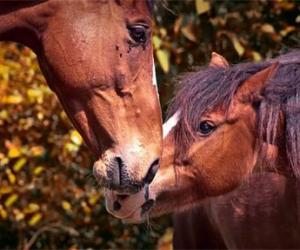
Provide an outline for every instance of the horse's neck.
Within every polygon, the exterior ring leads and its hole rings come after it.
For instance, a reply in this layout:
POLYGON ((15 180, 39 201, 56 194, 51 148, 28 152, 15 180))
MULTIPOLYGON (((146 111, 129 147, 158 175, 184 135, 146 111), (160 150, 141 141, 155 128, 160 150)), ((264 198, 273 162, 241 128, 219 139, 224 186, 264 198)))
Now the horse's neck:
POLYGON ((240 187, 234 191, 226 195, 211 199, 208 208, 210 216, 214 221, 229 248, 278 248, 299 247, 300 239, 298 236, 300 232, 299 220, 300 212, 299 196, 300 192, 298 188, 299 183, 292 179, 273 173, 263 173, 254 175, 240 187))
POLYGON ((44 21, 46 21, 47 7, 48 4, 46 0, 38 0, 30 1, 19 0, 15 1, 0 1, 0 41, 13 41, 18 42, 30 47, 35 50, 37 45, 37 42, 40 30, 45 25, 44 21))
POLYGON ((200 249, 209 248, 212 244, 216 249, 216 243, 220 245, 225 244, 229 249, 262 248, 280 248, 284 249, 291 248, 300 248, 300 194, 299 183, 292 179, 273 173, 253 174, 243 185, 232 192, 215 198, 211 198, 202 204, 202 208, 195 208, 182 214, 174 216, 174 248, 177 249, 187 248, 200 249), (204 235, 209 232, 208 237, 202 238, 203 231, 204 235))

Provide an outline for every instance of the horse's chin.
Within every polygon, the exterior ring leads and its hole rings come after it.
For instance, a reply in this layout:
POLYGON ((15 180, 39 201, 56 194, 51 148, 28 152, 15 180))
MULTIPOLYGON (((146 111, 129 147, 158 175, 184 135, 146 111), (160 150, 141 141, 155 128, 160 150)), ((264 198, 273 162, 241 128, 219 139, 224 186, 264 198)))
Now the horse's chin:
POLYGON ((115 217, 121 219, 123 223, 128 224, 132 224, 132 223, 136 224, 141 223, 147 218, 148 211, 151 209, 154 204, 154 199, 149 196, 149 192, 148 187, 144 187, 141 191, 133 195, 127 195, 125 196, 114 191, 106 190, 105 194, 106 206, 107 211, 115 217))

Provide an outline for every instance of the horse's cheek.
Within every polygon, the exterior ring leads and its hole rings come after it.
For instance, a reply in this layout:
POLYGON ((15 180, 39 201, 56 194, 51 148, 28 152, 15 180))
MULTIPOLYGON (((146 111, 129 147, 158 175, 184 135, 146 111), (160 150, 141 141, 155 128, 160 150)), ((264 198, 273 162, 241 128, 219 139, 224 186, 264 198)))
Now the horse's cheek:
POLYGON ((198 182, 202 189, 206 190, 207 194, 213 196, 223 194, 234 189, 239 186, 242 181, 244 180, 251 170, 253 166, 253 161, 254 153, 252 145, 249 141, 251 140, 251 133, 246 132, 240 128, 236 128, 235 130, 225 128, 216 138, 197 150, 190 160, 193 167, 197 169, 198 182), (222 135, 222 141, 220 138, 222 135))

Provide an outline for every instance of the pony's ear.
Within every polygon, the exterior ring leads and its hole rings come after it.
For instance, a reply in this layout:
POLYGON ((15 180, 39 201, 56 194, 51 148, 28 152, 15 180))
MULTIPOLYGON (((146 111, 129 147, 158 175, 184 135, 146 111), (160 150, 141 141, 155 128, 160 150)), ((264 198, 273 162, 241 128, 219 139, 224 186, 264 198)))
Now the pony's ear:
POLYGON ((262 71, 260 71, 249 78, 244 82, 238 90, 234 98, 240 100, 238 101, 247 102, 255 102, 260 101, 262 97, 261 94, 265 86, 269 79, 273 76, 277 69, 279 64, 280 63, 276 62, 262 71))
POLYGON ((212 52, 211 56, 211 60, 210 61, 209 66, 213 67, 217 67, 228 68, 229 66, 229 64, 227 60, 222 56, 215 52, 212 52))

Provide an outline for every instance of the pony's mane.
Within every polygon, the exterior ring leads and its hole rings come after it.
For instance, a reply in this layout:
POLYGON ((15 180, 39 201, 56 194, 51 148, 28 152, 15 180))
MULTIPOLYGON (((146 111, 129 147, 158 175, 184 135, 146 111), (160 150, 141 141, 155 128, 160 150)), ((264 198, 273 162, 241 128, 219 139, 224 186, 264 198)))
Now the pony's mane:
MULTIPOLYGON (((257 137, 260 142, 264 141, 268 144, 276 144, 276 136, 278 123, 280 115, 284 115, 285 130, 284 133, 285 148, 289 160, 289 164, 296 176, 300 178, 300 50, 296 50, 289 53, 270 60, 258 63, 240 63, 228 68, 214 67, 205 67, 179 77, 179 84, 177 93, 169 108, 168 117, 172 116, 175 112, 180 111, 180 115, 178 123, 175 128, 175 144, 176 142, 175 158, 183 161, 187 149, 197 138, 197 128, 199 124, 200 117, 206 112, 220 107, 227 111, 234 95, 243 82, 256 73, 266 68, 277 61, 278 65, 276 72, 266 84, 266 86, 262 93, 262 100, 258 109, 257 137)), ((264 143, 258 143, 259 146, 264 143)))

